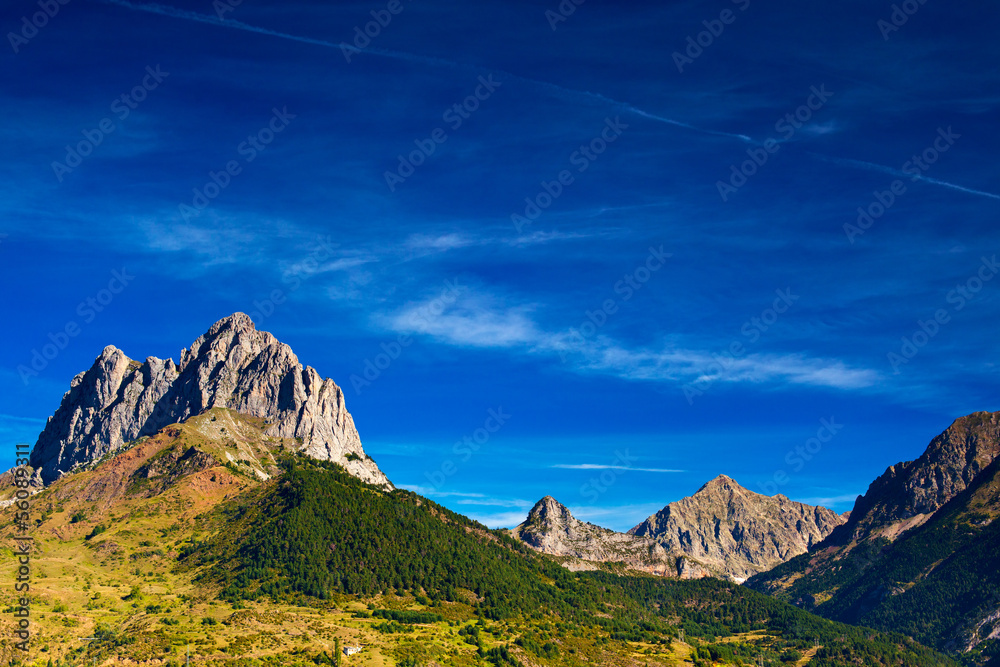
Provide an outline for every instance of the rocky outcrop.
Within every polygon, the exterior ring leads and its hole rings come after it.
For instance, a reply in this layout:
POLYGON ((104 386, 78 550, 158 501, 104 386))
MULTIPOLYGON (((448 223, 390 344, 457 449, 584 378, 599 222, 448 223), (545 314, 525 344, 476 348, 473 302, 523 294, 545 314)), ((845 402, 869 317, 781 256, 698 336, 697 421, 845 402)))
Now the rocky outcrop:
POLYGON ((945 651, 969 650, 985 641, 999 638, 1000 570, 996 556, 1000 548, 1000 413, 978 412, 955 420, 943 433, 933 439, 918 459, 890 466, 857 501, 848 521, 807 554, 750 579, 746 585, 834 620, 905 633, 922 642, 945 651))
POLYGON ((248 315, 237 313, 218 322, 179 355, 179 364, 149 356, 144 363, 132 360, 113 345, 105 348, 90 369, 75 376, 56 413, 50 418, 33 449, 30 462, 47 484, 73 468, 91 463, 141 437, 154 434, 168 424, 181 422, 217 406, 265 420, 267 435, 296 439, 305 455, 341 464, 353 475, 369 483, 391 488, 390 482, 370 457, 366 456, 352 418, 345 407, 343 391, 330 379, 324 379, 312 368, 301 364, 292 350, 269 333, 256 330, 248 315))
POLYGON ((560 558, 565 566, 573 570, 598 569, 598 563, 620 563, 631 569, 658 575, 686 578, 697 578, 712 574, 697 563, 691 562, 682 554, 669 552, 654 540, 617 532, 576 519, 567 508, 550 496, 545 496, 531 509, 525 522, 510 531, 513 536, 539 552, 560 558))
POLYGON ((967 488, 979 473, 990 465, 1000 454, 1000 413, 978 412, 956 419, 948 429, 932 440, 920 458, 891 466, 871 484, 865 495, 858 498, 849 521, 831 536, 829 544, 845 545, 874 536, 885 537, 891 541, 906 531, 920 525, 942 506, 967 488))
POLYGON ((685 554, 692 559, 738 582, 803 553, 830 534, 845 518, 826 508, 812 506, 790 500, 782 495, 770 497, 748 491, 726 475, 721 475, 700 488, 694 495, 670 504, 628 532, 632 535, 654 540, 668 552, 685 554))

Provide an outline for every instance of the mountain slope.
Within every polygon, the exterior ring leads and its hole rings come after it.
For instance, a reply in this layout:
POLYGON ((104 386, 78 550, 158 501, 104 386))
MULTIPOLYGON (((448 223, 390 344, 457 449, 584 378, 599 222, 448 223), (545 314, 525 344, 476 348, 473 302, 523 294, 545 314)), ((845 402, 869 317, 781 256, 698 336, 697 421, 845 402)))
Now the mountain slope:
POLYGON ((917 460, 893 466, 870 486, 868 493, 857 501, 851 520, 809 553, 747 581, 749 587, 772 594, 830 618, 877 627, 899 629, 941 649, 971 652, 965 657, 972 662, 1000 653, 1000 520, 1000 510, 1000 413, 979 412, 959 419, 932 442, 917 460))
POLYGON ((958 419, 948 429, 933 439, 919 459, 891 466, 871 484, 865 495, 858 499, 847 524, 831 536, 830 543, 843 545, 881 535, 890 540, 925 521, 944 504, 967 488, 974 478, 1000 454, 1000 413, 978 412, 958 419))
POLYGON ((526 521, 511 530, 511 535, 541 553, 561 558, 563 565, 572 570, 591 570, 600 569, 599 563, 622 563, 626 568, 657 575, 693 578, 711 575, 708 571, 681 554, 668 552, 654 540, 617 532, 575 519, 567 508, 550 496, 545 496, 529 512, 526 521))
POLYGON ((292 350, 269 333, 257 331, 248 315, 239 312, 218 322, 181 353, 179 364, 150 357, 140 364, 113 346, 106 347, 89 370, 77 375, 33 448, 30 461, 47 484, 63 473, 119 450, 125 444, 218 406, 268 421, 266 433, 276 438, 299 438, 301 450, 312 457, 338 462, 352 474, 368 482, 389 486, 389 481, 364 451, 352 418, 345 408, 343 391, 330 379, 322 379, 313 368, 301 365, 292 350))
POLYGON ((1000 413, 977 413, 956 420, 945 432, 933 440, 919 459, 890 467, 857 502, 850 520, 811 552, 746 582, 749 587, 767 592, 828 617, 884 628, 900 629, 943 649, 995 653, 1000 633, 1000 557, 1000 467, 1000 413))
POLYGON ((993 646, 983 648, 1000 657, 1000 595, 1000 462, 999 458, 975 479, 966 490, 944 506, 927 522, 904 535, 883 550, 875 562, 855 579, 842 585, 834 596, 819 608, 819 613, 828 617, 873 627, 898 629, 927 643, 951 650, 968 650, 992 639, 993 646))
POLYGON ((845 521, 843 517, 826 508, 812 506, 792 501, 782 495, 768 497, 749 491, 724 474, 703 485, 694 495, 668 505, 642 523, 630 530, 629 534, 654 540, 668 552, 685 554, 704 566, 739 582, 804 552, 845 521))
MULTIPOLYGON (((716 580, 680 581, 646 576, 622 577, 568 572, 499 531, 492 531, 413 493, 365 484, 335 464, 300 455, 295 440, 268 435, 267 421, 217 408, 143 438, 54 482, 29 499, 32 522, 32 661, 71 664, 180 664, 189 648, 192 664, 261 666, 328 664, 336 642, 365 648, 358 660, 374 664, 545 665, 748 664, 761 656, 771 664, 791 664, 805 657, 812 667, 843 665, 953 666, 951 661, 898 635, 882 634, 826 621, 754 591, 716 580)), ((0 531, 10 538, 14 509, 0 509, 0 531)), ((0 567, 16 570, 17 558, 9 549, 0 551, 0 567)), ((0 591, 0 603, 11 605, 17 593, 9 586, 0 591)), ((8 641, 0 650, 0 659, 9 661, 16 655, 8 641)))

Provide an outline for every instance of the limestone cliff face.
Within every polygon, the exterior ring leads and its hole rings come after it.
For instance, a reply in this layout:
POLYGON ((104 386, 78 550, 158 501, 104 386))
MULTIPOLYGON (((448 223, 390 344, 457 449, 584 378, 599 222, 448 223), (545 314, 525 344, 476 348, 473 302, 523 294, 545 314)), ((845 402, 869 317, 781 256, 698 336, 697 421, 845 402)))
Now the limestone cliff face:
POLYGON ((792 501, 782 495, 770 497, 748 491, 724 474, 706 484, 692 496, 670 504, 628 532, 633 535, 654 540, 669 552, 682 553, 735 581, 741 582, 753 575, 767 570, 800 554, 822 540, 846 519, 829 509, 792 501))
POLYGON ((546 496, 533 507, 524 523, 511 530, 513 536, 542 553, 567 559, 563 565, 574 570, 597 569, 599 563, 622 563, 628 568, 662 576, 694 578, 711 575, 708 571, 679 553, 670 553, 654 540, 617 532, 575 519, 567 508, 550 496, 546 496))
POLYGON ((331 379, 323 379, 312 367, 303 367, 292 350, 269 333, 256 330, 248 315, 239 312, 218 322, 181 353, 179 364, 150 357, 140 364, 113 346, 106 347, 90 369, 75 376, 60 406, 48 422, 33 449, 30 462, 47 484, 71 470, 122 448, 126 443, 218 406, 268 421, 268 435, 300 439, 302 452, 314 458, 336 462, 365 482, 392 487, 385 475, 365 453, 352 418, 345 407, 343 391, 331 379))

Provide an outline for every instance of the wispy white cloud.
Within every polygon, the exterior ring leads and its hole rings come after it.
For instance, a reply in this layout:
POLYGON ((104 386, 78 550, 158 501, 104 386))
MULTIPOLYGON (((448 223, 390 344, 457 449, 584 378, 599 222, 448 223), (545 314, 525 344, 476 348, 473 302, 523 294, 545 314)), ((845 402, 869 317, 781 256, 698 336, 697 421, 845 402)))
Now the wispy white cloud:
POLYGON ((800 353, 778 354, 754 353, 739 358, 727 357, 721 362, 717 354, 707 351, 674 346, 659 350, 642 349, 633 350, 605 341, 596 341, 594 345, 582 353, 581 367, 590 371, 610 373, 630 380, 744 383, 784 382, 791 384, 830 387, 842 389, 857 389, 873 386, 881 376, 871 369, 853 368, 840 361, 806 356, 800 353))
POLYGON ((542 339, 544 334, 539 331, 530 315, 533 307, 528 305, 511 308, 502 307, 493 297, 478 294, 465 294, 439 315, 427 316, 434 302, 412 304, 387 320, 391 329, 403 333, 426 335, 451 344, 473 347, 507 347, 531 345, 542 339))
MULTIPOLYGON (((603 506, 584 506, 572 505, 568 507, 573 516, 583 521, 622 532, 627 531, 661 509, 666 503, 653 502, 649 503, 603 506)), ((534 504, 528 504, 523 509, 502 512, 476 511, 466 512, 467 516, 491 528, 512 528, 526 520, 528 510, 534 504)))
POLYGON ((468 235, 456 233, 447 233, 438 235, 416 234, 411 236, 405 241, 404 246, 408 249, 416 251, 431 251, 442 252, 478 244, 477 240, 468 235))
POLYGON ((530 234, 504 239, 504 243, 513 247, 524 247, 545 244, 557 241, 566 241, 591 239, 597 236, 609 236, 610 232, 589 233, 583 232, 539 231, 530 234))
POLYGON ((485 525, 490 528, 498 529, 505 528, 512 528, 523 522, 526 518, 526 514, 522 511, 511 511, 507 512, 491 513, 473 512, 469 512, 466 516, 485 525))
POLYGON ((314 259, 303 259, 289 265, 284 272, 286 276, 298 275, 304 277, 333 272, 341 272, 348 271, 375 261, 375 257, 343 257, 328 261, 319 262, 314 259))
POLYGON ((41 418, 25 417, 6 414, 0 414, 0 420, 11 422, 22 423, 28 425, 37 425, 46 423, 46 419, 41 418))
POLYGON ((458 500, 456 504, 462 505, 483 506, 491 506, 513 508, 518 508, 524 510, 528 510, 535 504, 525 500, 517 499, 489 498, 465 498, 467 499, 458 500))
POLYGON ((549 467, 554 468, 576 470, 615 470, 645 472, 662 473, 683 473, 688 471, 675 469, 646 468, 615 465, 591 464, 556 464, 549 467))
POLYGON ((427 335, 447 344, 469 347, 519 349, 532 354, 558 355, 568 362, 567 367, 577 372, 610 375, 629 380, 663 382, 777 383, 844 389, 860 389, 874 386, 881 376, 875 370, 852 367, 838 360, 813 357, 800 353, 758 353, 727 359, 722 364, 714 352, 685 346, 682 341, 672 341, 659 348, 628 348, 603 335, 586 341, 568 331, 546 331, 535 322, 534 315, 539 308, 532 304, 508 305, 499 297, 469 292, 435 316, 427 317, 428 304, 412 304, 386 320, 388 328, 401 333, 427 335))
POLYGON ((842 506, 845 504, 849 504, 853 505, 859 494, 842 494, 844 495, 801 498, 794 499, 800 502, 811 505, 815 505, 827 507, 842 506))
POLYGON ((409 236, 403 244, 403 248, 418 257, 472 247, 505 246, 518 249, 527 247, 552 243, 592 239, 596 237, 605 237, 620 233, 614 230, 597 230, 568 232, 555 230, 540 230, 531 233, 514 236, 506 235, 476 235, 465 233, 450 232, 437 234, 416 234, 409 236))
POLYGON ((573 505, 569 507, 570 512, 578 519, 617 531, 624 532, 637 525, 666 506, 666 501, 658 502, 603 506, 579 506, 573 505))
POLYGON ((419 485, 403 484, 399 484, 398 487, 407 490, 429 497, 434 497, 481 498, 486 498, 485 494, 477 493, 451 492, 443 492, 431 487, 427 487, 419 485))

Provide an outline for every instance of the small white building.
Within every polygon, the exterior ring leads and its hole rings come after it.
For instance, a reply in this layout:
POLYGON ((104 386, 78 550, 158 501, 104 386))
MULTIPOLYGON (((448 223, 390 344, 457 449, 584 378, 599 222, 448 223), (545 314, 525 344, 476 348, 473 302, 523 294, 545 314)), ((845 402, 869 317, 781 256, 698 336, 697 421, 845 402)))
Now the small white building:
POLYGON ((343 651, 346 656, 350 656, 357 653, 361 652, 364 648, 361 646, 344 646, 343 651))

